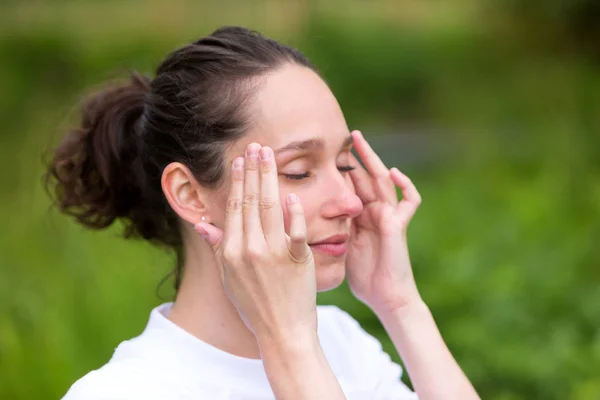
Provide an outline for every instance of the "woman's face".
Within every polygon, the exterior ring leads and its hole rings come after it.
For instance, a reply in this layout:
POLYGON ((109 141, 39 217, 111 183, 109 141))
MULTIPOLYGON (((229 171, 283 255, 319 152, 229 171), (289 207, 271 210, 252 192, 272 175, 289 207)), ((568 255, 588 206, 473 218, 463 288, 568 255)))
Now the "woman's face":
MULTIPOLYGON (((347 242, 350 234, 351 219, 361 213, 363 206, 356 194, 347 169, 350 165, 351 136, 343 115, 335 97, 320 77, 308 68, 290 64, 270 73, 259 87, 258 92, 250 106, 251 124, 248 134, 226 151, 226 166, 230 164, 235 157, 243 155, 248 144, 254 142, 274 149, 278 171, 281 203, 285 204, 286 194, 293 193, 298 195, 303 206, 307 225, 307 240, 313 252, 317 274, 317 288, 321 291, 334 288, 343 282, 345 275, 346 246, 342 244, 316 244, 320 242, 347 242)), ((217 204, 225 205, 229 187, 225 185, 218 195, 220 199, 217 204)), ((289 231, 287 212, 284 206, 287 233, 289 231)), ((219 215, 224 219, 225 211, 224 206, 219 215)))

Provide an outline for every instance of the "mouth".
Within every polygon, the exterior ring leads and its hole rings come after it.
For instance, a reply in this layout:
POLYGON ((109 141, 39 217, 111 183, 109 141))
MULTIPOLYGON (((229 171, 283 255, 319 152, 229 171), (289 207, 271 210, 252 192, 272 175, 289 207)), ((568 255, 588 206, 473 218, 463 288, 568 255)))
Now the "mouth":
POLYGON ((348 243, 350 236, 347 234, 338 234, 329 237, 323 240, 317 242, 309 243, 310 248, 333 256, 340 256, 345 255, 347 251, 348 243))

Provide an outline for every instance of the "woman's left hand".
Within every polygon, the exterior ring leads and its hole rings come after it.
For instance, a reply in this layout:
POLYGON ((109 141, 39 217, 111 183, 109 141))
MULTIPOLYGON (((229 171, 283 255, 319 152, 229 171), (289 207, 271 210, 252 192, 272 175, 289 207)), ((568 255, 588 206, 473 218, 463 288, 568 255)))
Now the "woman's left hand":
POLYGON ((413 276, 406 240, 406 232, 409 223, 421 202, 421 197, 411 180, 396 168, 388 169, 367 142, 359 131, 353 131, 354 146, 367 171, 354 159, 357 168, 350 172, 353 184, 364 205, 363 212, 353 220, 351 240, 346 265, 347 277, 351 291, 360 300, 367 305, 377 314, 386 313, 406 308, 421 301, 413 276), (401 188, 403 199, 399 202, 396 187, 401 188))

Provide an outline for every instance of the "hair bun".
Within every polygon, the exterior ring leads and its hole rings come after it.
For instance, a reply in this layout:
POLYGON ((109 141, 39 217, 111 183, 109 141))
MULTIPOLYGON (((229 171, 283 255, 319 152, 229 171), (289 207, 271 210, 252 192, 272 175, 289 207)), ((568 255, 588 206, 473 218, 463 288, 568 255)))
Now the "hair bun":
POLYGON ((82 104, 82 118, 80 126, 70 130, 56 149, 46 175, 46 189, 54 194, 53 199, 61 211, 73 216, 82 224, 88 227, 98 229, 108 227, 116 218, 128 217, 141 200, 139 186, 139 168, 135 165, 138 160, 138 145, 145 98, 151 88, 151 79, 132 71, 129 81, 113 84, 88 96, 82 104))

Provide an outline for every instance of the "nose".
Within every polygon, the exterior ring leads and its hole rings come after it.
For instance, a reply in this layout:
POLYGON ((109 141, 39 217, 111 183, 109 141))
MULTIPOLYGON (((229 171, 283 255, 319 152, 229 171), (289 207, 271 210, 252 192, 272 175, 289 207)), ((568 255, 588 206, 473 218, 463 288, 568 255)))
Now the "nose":
POLYGON ((363 203, 356 194, 351 179, 348 175, 342 176, 338 171, 336 178, 327 181, 323 193, 327 193, 325 202, 322 207, 322 215, 326 218, 338 218, 340 217, 353 218, 359 215, 363 209, 363 203))

